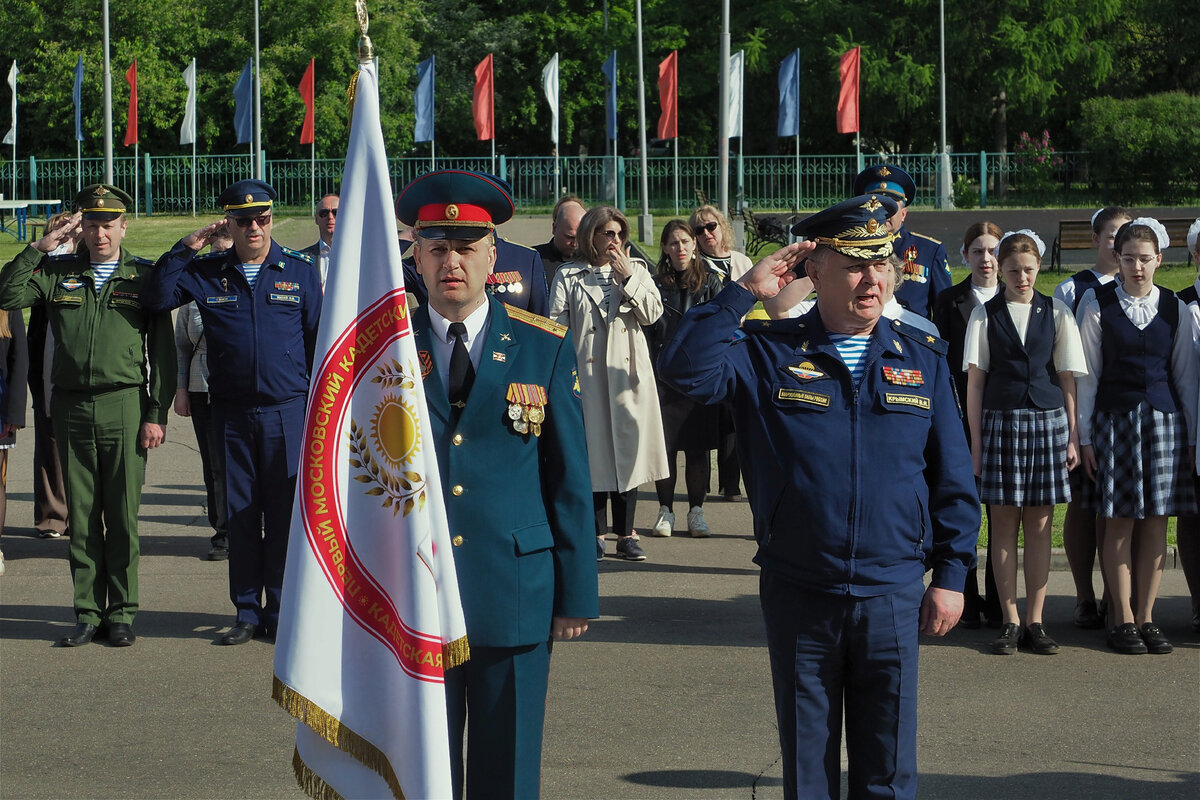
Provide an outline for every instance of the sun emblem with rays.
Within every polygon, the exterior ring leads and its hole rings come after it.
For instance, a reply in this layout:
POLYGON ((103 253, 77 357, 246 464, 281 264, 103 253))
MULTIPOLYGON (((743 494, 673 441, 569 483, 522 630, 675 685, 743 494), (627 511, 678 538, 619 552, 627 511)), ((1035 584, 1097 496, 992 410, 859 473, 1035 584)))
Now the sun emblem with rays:
MULTIPOLYGON (((348 434, 350 454, 349 464, 360 472, 353 477, 356 482, 372 484, 364 491, 367 495, 383 497, 382 505, 397 514, 402 511, 407 516, 413 509, 422 510, 426 501, 425 480, 419 472, 408 468, 421 448, 421 428, 415 406, 405 400, 403 391, 399 394, 387 391, 377 404, 369 422, 370 434, 352 417, 348 434)), ((372 383, 381 384, 384 389, 398 387, 402 390, 415 388, 415 382, 410 372, 394 360, 390 363, 377 367, 378 374, 372 378, 372 383)))

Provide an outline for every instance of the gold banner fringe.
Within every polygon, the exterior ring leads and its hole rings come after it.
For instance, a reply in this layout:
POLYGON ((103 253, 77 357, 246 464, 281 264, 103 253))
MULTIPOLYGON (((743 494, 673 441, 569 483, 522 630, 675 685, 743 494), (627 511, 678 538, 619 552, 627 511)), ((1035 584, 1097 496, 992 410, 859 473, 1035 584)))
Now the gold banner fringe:
POLYGON ((296 748, 292 761, 293 769, 299 786, 307 795, 315 800, 344 800, 344 798, 305 763, 296 748))
POLYGON ((349 111, 348 118, 348 130, 352 125, 354 112, 357 95, 357 85, 360 73, 357 70, 352 76, 346 92, 346 97, 349 111))
POLYGON ((443 645, 442 649, 443 657, 443 669, 448 669, 459 666, 469 660, 470 656, 470 652, 467 637, 464 636, 443 645))
MULTIPOLYGON (((346 753, 383 778, 391 789, 396 800, 405 800, 405 796, 392 766, 383 752, 304 696, 282 682, 277 676, 273 676, 272 698, 288 713, 314 731, 333 746, 346 753)), ((308 788, 308 784, 297 771, 297 776, 306 792, 316 800, 328 800, 336 795, 313 794, 308 788)), ((293 759, 294 767, 299 756, 293 759)))

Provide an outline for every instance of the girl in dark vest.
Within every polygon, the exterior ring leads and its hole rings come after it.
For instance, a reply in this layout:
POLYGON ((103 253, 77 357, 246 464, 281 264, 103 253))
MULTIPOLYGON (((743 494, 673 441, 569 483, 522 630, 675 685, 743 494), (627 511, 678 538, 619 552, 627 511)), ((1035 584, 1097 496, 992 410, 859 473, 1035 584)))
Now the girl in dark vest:
POLYGON ((1080 381, 1079 405, 1082 458, 1088 474, 1096 480, 1097 513, 1105 522, 1102 563, 1112 595, 1112 623, 1108 635, 1108 646, 1120 653, 1169 653, 1173 646, 1153 622, 1152 613, 1166 555, 1166 517, 1194 512, 1195 503, 1190 471, 1192 449, 1187 430, 1195 430, 1197 369, 1188 307, 1171 292, 1153 285, 1153 278, 1169 240, 1163 226, 1152 218, 1138 218, 1120 228, 1115 238, 1120 265, 1120 283, 1095 290, 1081 300, 1079 320, 1089 376, 1080 381))
POLYGON ((1070 499, 1067 472, 1079 463, 1075 421, 1075 377, 1086 371, 1076 326, 1069 307, 1033 290, 1045 247, 1031 230, 1005 234, 996 252, 1005 291, 973 310, 968 325, 963 359, 967 372, 967 406, 975 473, 980 479, 980 500, 989 506, 989 543, 1003 618, 1000 635, 992 644, 993 654, 1013 654, 1020 644, 1038 654, 1055 654, 1059 648, 1043 627, 1042 616, 1049 571, 1052 506, 1070 499), (1026 624, 1022 629, 1016 601, 1018 531, 1024 527, 1024 572, 1026 592, 1026 624))

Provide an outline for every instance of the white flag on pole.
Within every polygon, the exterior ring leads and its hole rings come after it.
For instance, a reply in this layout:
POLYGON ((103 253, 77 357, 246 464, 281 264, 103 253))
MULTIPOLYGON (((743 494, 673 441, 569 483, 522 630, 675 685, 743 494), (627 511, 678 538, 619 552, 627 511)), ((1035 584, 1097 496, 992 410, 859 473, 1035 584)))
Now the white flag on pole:
POLYGON ((544 68, 542 74, 544 92, 550 107, 551 115, 551 139, 556 147, 559 143, 559 54, 557 52, 544 68))
POLYGON ((744 49, 730 56, 729 69, 729 87, 728 104, 729 134, 730 138, 743 136, 744 86, 744 49))
POLYGON ((180 145, 187 145, 194 144, 196 139, 196 61, 194 57, 190 64, 182 73, 184 81, 188 91, 185 107, 185 113, 180 132, 180 145))
POLYGON ((11 114, 12 122, 11 127, 5 136, 2 143, 8 145, 12 145, 16 143, 17 127, 17 77, 19 73, 17 63, 14 59, 7 80, 11 90, 12 95, 11 106, 11 114))
POLYGON ((466 632, 419 361, 408 314, 391 185, 380 120, 376 66, 361 64, 341 192, 339 228, 333 244, 304 432, 302 469, 297 483, 275 659, 274 698, 299 721, 293 766, 301 784, 312 797, 450 797, 451 787, 444 671, 467 658, 466 632))

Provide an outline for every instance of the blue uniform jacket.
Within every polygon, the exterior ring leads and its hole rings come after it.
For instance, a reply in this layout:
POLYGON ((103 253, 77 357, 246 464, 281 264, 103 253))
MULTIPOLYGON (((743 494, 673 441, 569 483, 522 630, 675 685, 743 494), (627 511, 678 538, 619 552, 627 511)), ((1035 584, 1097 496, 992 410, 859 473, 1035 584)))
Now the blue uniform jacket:
POLYGON ((887 594, 920 579, 931 568, 933 586, 962 592, 967 569, 973 565, 980 515, 970 456, 944 352, 944 343, 900 322, 880 319, 866 355, 866 373, 856 389, 816 310, 794 320, 747 322, 745 336, 733 341, 741 319, 755 305, 752 293, 732 283, 711 302, 691 309, 659 359, 660 376, 686 394, 705 403, 732 402, 740 452, 748 455, 744 467, 759 548, 754 561, 812 589, 862 596, 887 594))
POLYGON ((195 299, 201 315, 208 344, 209 388, 213 402, 245 407, 275 405, 307 396, 322 300, 320 277, 310 258, 273 242, 252 291, 234 250, 198 255, 181 242, 160 258, 143 292, 143 302, 153 310, 169 310, 195 299))
POLYGON ((902 226, 893 244, 895 254, 902 259, 905 279, 896 289, 895 298, 906 308, 923 317, 930 318, 938 294, 953 286, 945 249, 940 241, 909 231, 902 226))
MULTIPOLYGON (((490 294, 505 304, 543 316, 547 315, 549 306, 547 284, 541 257, 534 249, 502 239, 498 234, 495 238, 496 260, 493 272, 495 282, 487 283, 487 289, 490 294), (519 282, 518 291, 510 291, 519 282), (505 273, 519 273, 519 276, 506 275, 505 273)), ((406 292, 416 298, 419 304, 424 305, 427 301, 427 291, 410 253, 403 260, 406 292)))
POLYGON ((576 392, 575 355, 569 332, 552 321, 507 307, 492 297, 490 304, 490 325, 481 362, 457 426, 451 427, 450 407, 430 343, 429 312, 424 305, 412 315, 442 483, 462 603, 470 644, 489 647, 514 647, 548 641, 552 617, 597 618, 599 612, 591 486, 580 399, 576 392), (528 384, 544 388, 547 400, 540 436, 516 433, 508 414, 510 384, 528 384))

